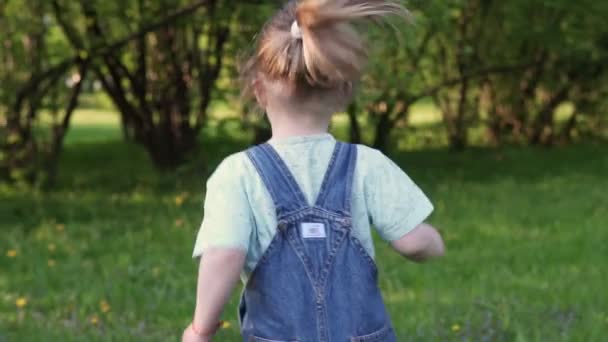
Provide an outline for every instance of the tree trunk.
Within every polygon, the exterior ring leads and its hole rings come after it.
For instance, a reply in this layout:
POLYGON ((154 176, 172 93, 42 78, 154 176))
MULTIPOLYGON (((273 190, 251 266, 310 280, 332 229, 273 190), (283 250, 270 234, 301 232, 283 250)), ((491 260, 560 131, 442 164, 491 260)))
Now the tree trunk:
POLYGON ((379 122, 376 125, 374 138, 373 147, 383 152, 387 152, 388 148, 388 144, 390 139, 390 134, 394 125, 390 118, 388 113, 385 113, 380 116, 379 122))
POLYGON ((347 113, 349 118, 350 126, 350 142, 354 144, 360 144, 362 140, 361 139, 361 129, 360 124, 357 118, 358 106, 354 102, 349 105, 347 109, 347 113))
POLYGON ((558 91, 545 105, 541 110, 533 124, 531 133, 529 139, 529 143, 533 145, 543 144, 548 145, 552 144, 553 140, 553 121, 555 110, 561 103, 567 99, 570 88, 569 84, 558 91))
POLYGON ((67 132, 72 115, 78 104, 79 98, 88 69, 89 63, 88 59, 81 62, 79 69, 80 79, 74 86, 61 123, 53 128, 53 135, 50 150, 44 161, 45 165, 46 178, 44 186, 51 186, 55 184, 59 158, 63 150, 64 139, 67 132))
POLYGON ((572 134, 577 124, 578 119, 577 121, 578 112, 575 110, 563 128, 561 134, 561 138, 564 142, 568 143, 572 141, 572 134))
POLYGON ((462 134, 459 132, 454 132, 449 134, 448 135, 448 140, 450 149, 454 151, 460 151, 464 150, 467 146, 468 140, 467 142, 466 136, 462 134))
POLYGON ((187 160, 190 155, 196 151, 198 146, 197 141, 197 135, 195 131, 191 130, 177 132, 169 130, 154 130, 148 138, 148 143, 144 145, 152 161, 157 168, 161 170, 166 170, 173 169, 187 160))
POLYGON ((253 140, 254 145, 262 144, 270 139, 272 135, 272 130, 271 132, 270 124, 266 115, 264 115, 261 123, 255 125, 254 128, 254 142, 253 140))
POLYGON ((468 99, 469 81, 466 77, 462 82, 459 94, 459 100, 454 125, 455 125, 453 133, 449 138, 450 148, 453 150, 463 150, 467 145, 467 128, 465 122, 465 116, 467 112, 468 106, 468 99))
MULTIPOLYGON (((154 165, 161 169, 173 168, 186 161, 188 156, 198 148, 197 136, 205 122, 205 116, 215 84, 222 67, 223 50, 230 32, 227 25, 217 17, 218 25, 212 20, 214 29, 208 36, 210 46, 202 47, 199 39, 189 39, 190 29, 181 25, 172 25, 180 18, 193 13, 200 8, 213 5, 215 1, 199 0, 151 24, 139 22, 137 32, 110 44, 103 27, 105 23, 97 10, 97 5, 85 0, 80 0, 81 13, 88 23, 84 33, 78 32, 67 18, 58 1, 53 2, 57 19, 71 44, 80 51, 85 51, 99 63, 92 65, 92 69, 121 114, 124 138, 141 145, 146 149, 154 165), (87 50, 85 43, 103 43, 101 47, 87 50), (195 100, 194 93, 199 92, 200 97, 195 100), (119 49, 132 41, 133 45, 119 49), (153 39, 147 39, 147 35, 153 35, 153 39), (191 107, 197 105, 198 112, 191 107)), ((143 11, 144 1, 138 1, 139 12, 143 11)))

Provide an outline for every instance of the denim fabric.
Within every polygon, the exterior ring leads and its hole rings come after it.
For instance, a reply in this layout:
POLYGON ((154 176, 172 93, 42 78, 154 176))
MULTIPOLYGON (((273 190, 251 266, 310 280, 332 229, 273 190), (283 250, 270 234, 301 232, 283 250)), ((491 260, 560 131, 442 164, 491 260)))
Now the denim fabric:
POLYGON ((358 240, 352 236, 351 205, 351 192, 357 153, 357 146, 337 142, 317 200, 313 207, 307 204, 305 198, 287 167, 270 144, 263 144, 250 149, 247 153, 271 195, 277 211, 278 226, 277 233, 249 278, 242 296, 239 311, 243 341, 298 342, 394 342, 396 339, 377 284, 377 270, 373 260, 358 240), (323 237, 307 234, 306 223, 320 223, 324 225, 323 237))

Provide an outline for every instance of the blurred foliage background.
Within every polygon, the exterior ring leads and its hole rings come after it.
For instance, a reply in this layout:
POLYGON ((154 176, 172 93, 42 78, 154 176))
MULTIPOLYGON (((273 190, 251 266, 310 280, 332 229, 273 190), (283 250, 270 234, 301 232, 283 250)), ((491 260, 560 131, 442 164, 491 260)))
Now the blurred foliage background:
MULTIPOLYGON (((193 151, 210 149, 198 139, 202 129, 225 117, 212 117, 217 106, 241 121, 243 131, 260 140, 269 134, 262 116, 247 115, 248 109, 238 101, 237 67, 240 54, 252 45, 254 34, 282 1, 235 1, 223 0, 43 1, 1 0, 0 11, 2 48, 0 58, 0 148, 0 177, 5 180, 44 184, 52 182, 58 169, 58 161, 75 108, 104 106, 118 113, 124 140, 143 146, 156 168, 172 169, 187 162, 193 151)), ((366 143, 387 151, 410 125, 416 105, 427 105, 428 141, 459 150, 471 145, 499 145, 504 144, 551 145, 567 143, 579 139, 606 138, 606 103, 608 56, 608 27, 604 18, 608 11, 606 1, 487 1, 411 1, 407 4, 415 18, 412 24, 394 23, 397 28, 392 34, 373 28, 369 34, 372 58, 358 97, 347 113, 350 141, 366 143)))
MULTIPOLYGON (((0 341, 75 340, 174 340, 188 320, 193 300, 195 265, 187 260, 200 217, 204 180, 224 156, 269 138, 268 121, 239 100, 238 65, 242 55, 251 49, 256 33, 284 0, 0 0, 0 226, 2 230, 0 275, 0 341)), ((608 331, 608 301, 605 293, 606 273, 598 270, 606 262, 607 212, 608 136, 608 1, 589 0, 427 0, 406 2, 415 19, 410 23, 394 22, 396 30, 374 27, 364 28, 370 44, 370 62, 354 102, 334 119, 331 131, 341 139, 373 146, 394 157, 437 202, 433 224, 444 225, 450 253, 445 263, 423 268, 406 268, 382 246, 378 249, 383 285, 401 340, 534 341, 601 341, 608 331)), ((219 340, 238 341, 235 320, 219 340)))

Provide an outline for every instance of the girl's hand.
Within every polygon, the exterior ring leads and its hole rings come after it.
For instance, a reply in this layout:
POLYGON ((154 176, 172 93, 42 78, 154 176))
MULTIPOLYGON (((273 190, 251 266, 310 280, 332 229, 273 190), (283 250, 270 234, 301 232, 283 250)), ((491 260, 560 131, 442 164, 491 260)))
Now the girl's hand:
POLYGON ((209 336, 203 336, 196 334, 190 325, 184 330, 182 337, 182 342, 211 342, 212 338, 209 336))

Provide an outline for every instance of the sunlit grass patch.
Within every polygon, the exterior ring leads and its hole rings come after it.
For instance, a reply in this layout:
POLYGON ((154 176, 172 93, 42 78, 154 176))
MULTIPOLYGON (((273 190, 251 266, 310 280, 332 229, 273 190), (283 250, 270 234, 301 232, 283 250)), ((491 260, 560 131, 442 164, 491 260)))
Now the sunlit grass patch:
MULTIPOLYGON (((380 282, 400 341, 602 341, 608 332, 608 305, 606 264, 608 205, 608 158, 603 145, 593 144, 547 149, 533 148, 471 149, 455 154, 439 148, 401 152, 394 147, 392 157, 429 195, 437 208, 431 222, 441 229, 447 243, 447 256, 439 262, 417 265, 405 261, 378 240, 376 246, 380 282)), ((175 341, 190 319, 193 308, 197 264, 190 257, 201 217, 205 177, 224 156, 245 147, 248 137, 243 137, 235 123, 203 131, 207 165, 199 160, 173 173, 156 173, 142 147, 121 142, 119 127, 84 123, 73 126, 62 160, 57 188, 47 193, 1 188, 0 252, 0 341, 175 341)), ((239 341, 235 295, 223 316, 230 324, 220 331, 217 341, 239 341)), ((409 132, 397 130, 396 139, 409 132)))

